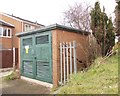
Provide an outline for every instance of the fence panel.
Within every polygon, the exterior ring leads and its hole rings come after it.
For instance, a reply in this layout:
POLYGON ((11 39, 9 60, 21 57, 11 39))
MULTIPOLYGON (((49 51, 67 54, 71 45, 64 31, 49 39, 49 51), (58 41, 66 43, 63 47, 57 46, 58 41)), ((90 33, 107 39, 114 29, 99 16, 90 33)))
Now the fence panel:
POLYGON ((1 62, 0 66, 1 65, 0 67, 3 68, 8 68, 13 66, 13 59, 12 52, 14 51, 10 50, 0 50, 0 52, 1 58, 0 56, 1 60, 0 64, 1 62))

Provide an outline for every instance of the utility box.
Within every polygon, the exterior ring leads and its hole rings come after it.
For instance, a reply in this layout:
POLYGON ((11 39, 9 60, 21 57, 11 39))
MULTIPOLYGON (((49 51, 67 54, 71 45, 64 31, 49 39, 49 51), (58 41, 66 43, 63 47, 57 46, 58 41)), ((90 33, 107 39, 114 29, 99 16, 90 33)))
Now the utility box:
POLYGON ((76 50, 77 66, 78 72, 82 66, 83 68, 85 64, 81 64, 86 62, 88 53, 88 45, 89 41, 88 38, 89 32, 84 32, 80 30, 68 27, 61 25, 55 24, 43 28, 34 30, 29 32, 23 32, 16 35, 19 37, 20 37, 20 63, 21 75, 24 76, 38 80, 46 82, 53 84, 54 87, 57 87, 60 79, 60 43, 63 42, 69 42, 76 41, 76 50), (82 62, 79 62, 80 61, 82 62))

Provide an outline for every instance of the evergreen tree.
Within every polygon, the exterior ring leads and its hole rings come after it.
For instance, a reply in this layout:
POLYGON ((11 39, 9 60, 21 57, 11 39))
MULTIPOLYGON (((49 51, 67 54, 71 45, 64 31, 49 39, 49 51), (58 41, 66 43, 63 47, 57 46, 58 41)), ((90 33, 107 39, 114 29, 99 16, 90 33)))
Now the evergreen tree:
POLYGON ((100 45, 102 51, 101 55, 102 53, 102 56, 104 56, 108 53, 106 52, 109 52, 114 44, 115 36, 114 37, 113 27, 112 20, 110 19, 108 19, 108 17, 106 13, 105 14, 105 9, 103 6, 103 11, 101 11, 100 4, 99 2, 96 2, 94 8, 92 10, 90 16, 91 14, 91 27, 93 34, 96 39, 98 44, 100 45))
POLYGON ((116 22, 116 36, 118 36, 118 42, 120 42, 120 1, 119 0, 115 0, 118 2, 116 2, 117 4, 115 8, 115 12, 116 20, 115 18, 116 22))
POLYGON ((108 51, 109 53, 110 51, 114 45, 115 44, 114 40, 115 42, 115 32, 113 32, 113 28, 114 30, 113 25, 111 18, 109 19, 108 20, 106 34, 106 38, 105 42, 106 42, 105 50, 106 54, 105 52, 106 55, 108 51))

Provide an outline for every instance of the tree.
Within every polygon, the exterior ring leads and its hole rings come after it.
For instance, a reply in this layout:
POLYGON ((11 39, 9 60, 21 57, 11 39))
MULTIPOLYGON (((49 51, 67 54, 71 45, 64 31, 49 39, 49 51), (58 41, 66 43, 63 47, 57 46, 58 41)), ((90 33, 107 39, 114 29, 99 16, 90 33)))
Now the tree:
POLYGON ((116 17, 115 22, 116 20, 116 28, 117 26, 116 31, 116 36, 118 36, 118 40, 120 43, 120 1, 118 0, 116 0, 117 5, 115 9, 115 13, 116 17))
POLYGON ((89 11, 91 7, 86 4, 87 5, 85 5, 81 3, 77 4, 79 3, 75 3, 75 5, 74 6, 70 6, 69 9, 64 12, 63 11, 64 17, 64 23, 63 21, 64 25, 72 26, 71 27, 79 29, 86 31, 90 31, 90 16, 89 11))
POLYGON ((107 39, 105 41, 106 45, 105 46, 105 54, 109 53, 112 49, 112 48, 115 44, 114 40, 115 42, 115 33, 113 31, 114 29, 113 24, 111 18, 109 19, 108 20, 106 32, 106 37, 107 39))
POLYGON ((105 9, 103 6, 103 11, 101 11, 100 4, 97 0, 97 2, 95 4, 94 8, 92 9, 90 14, 91 16, 91 26, 92 32, 96 39, 97 39, 97 43, 100 45, 102 52, 102 56, 105 56, 110 50, 113 46, 115 41, 113 40, 115 40, 115 36, 113 31, 113 27, 112 20, 109 18, 108 17, 106 13, 105 14, 105 9))
MULTIPOLYGON (((89 32, 91 31, 90 26, 90 14, 91 6, 89 4, 81 3, 76 3, 72 6, 70 6, 68 10, 67 10, 63 13, 64 15, 64 19, 63 21, 64 25, 65 25, 75 28, 85 31, 89 32)), ((88 44, 88 45, 83 48, 84 47, 80 45, 82 44, 78 44, 84 52, 84 53, 86 56, 86 61, 85 63, 87 67, 89 66, 94 59, 98 56, 100 51, 98 52, 99 49, 98 46, 95 46, 99 44, 96 43, 96 40, 93 35, 89 35, 87 39, 86 37, 86 41, 90 42, 88 44)))

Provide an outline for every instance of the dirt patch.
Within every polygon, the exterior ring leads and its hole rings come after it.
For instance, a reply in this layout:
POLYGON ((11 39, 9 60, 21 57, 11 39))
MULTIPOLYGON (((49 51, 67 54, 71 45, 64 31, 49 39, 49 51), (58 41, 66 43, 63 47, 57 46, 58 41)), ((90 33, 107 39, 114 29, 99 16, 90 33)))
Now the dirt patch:
MULTIPOLYGON (((2 94, 49 94, 50 92, 50 88, 43 86, 44 85, 35 84, 25 81, 21 79, 18 79, 9 81, 2 80, 2 94)), ((1 86, 1 82, 0 84, 1 86)))

